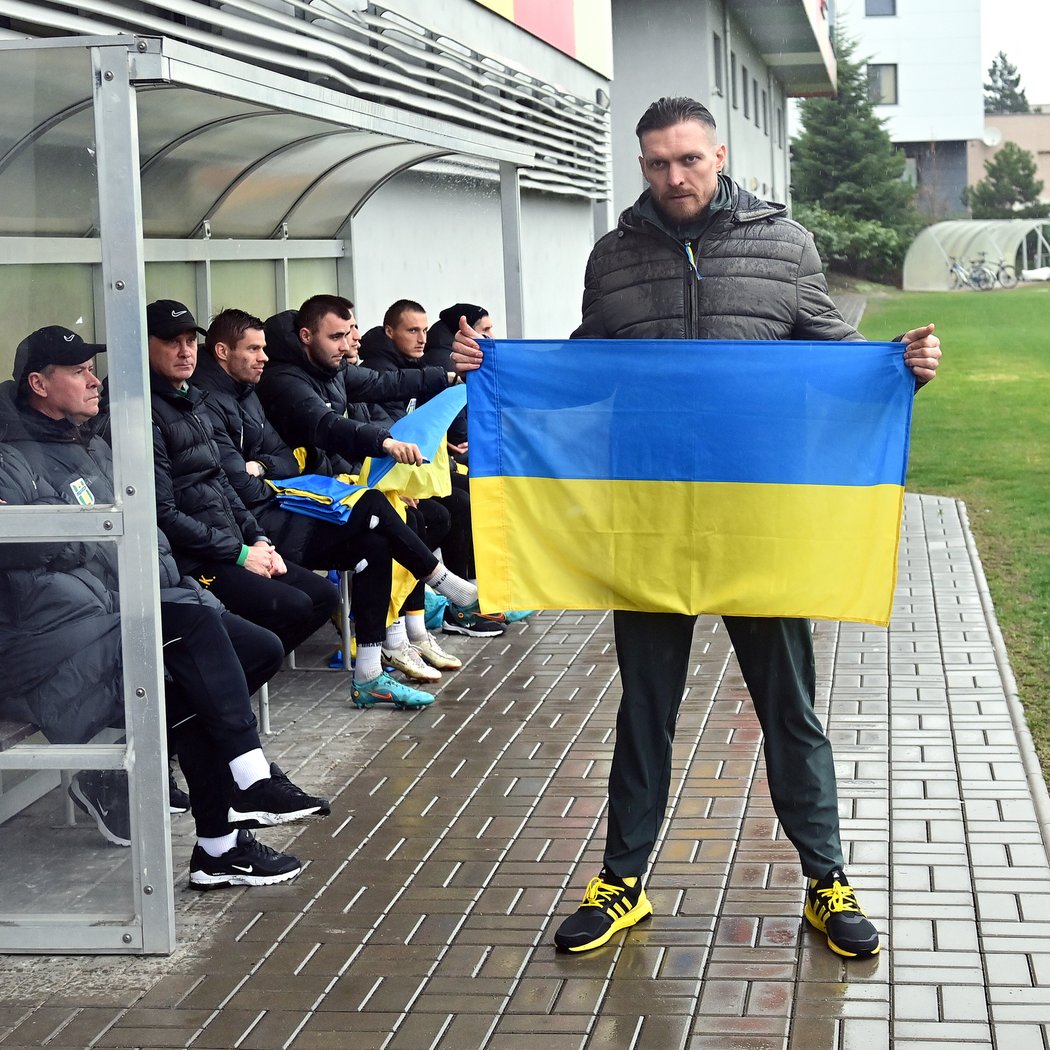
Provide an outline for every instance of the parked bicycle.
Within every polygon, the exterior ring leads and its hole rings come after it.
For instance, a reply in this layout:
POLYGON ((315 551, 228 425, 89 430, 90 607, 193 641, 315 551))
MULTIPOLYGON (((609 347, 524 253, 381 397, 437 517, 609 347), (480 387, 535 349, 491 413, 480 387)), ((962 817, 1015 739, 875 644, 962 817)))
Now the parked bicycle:
POLYGON ((996 282, 995 272, 987 265, 978 265, 968 268, 956 258, 952 258, 949 273, 952 290, 967 287, 984 291, 993 288, 996 282))
POLYGON ((1012 288, 1018 284, 1018 278, 1014 267, 1008 264, 1002 258, 997 263, 987 262, 986 253, 981 252, 974 266, 979 266, 987 270, 993 275, 994 281, 1004 288, 1012 288))

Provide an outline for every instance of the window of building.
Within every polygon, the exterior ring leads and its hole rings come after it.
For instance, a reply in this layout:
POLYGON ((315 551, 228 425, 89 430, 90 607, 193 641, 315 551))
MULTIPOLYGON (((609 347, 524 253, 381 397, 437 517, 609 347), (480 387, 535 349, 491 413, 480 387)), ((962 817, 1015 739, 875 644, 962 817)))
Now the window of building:
POLYGON ((896 0, 865 0, 865 16, 896 16, 896 0))
POLYGON ((737 58, 735 52, 730 52, 730 79, 731 101, 733 108, 738 108, 738 81, 737 58))
POLYGON ((762 114, 762 127, 766 135, 769 135, 768 106, 768 95, 766 90, 762 90, 761 96, 762 114))
POLYGON ((719 95, 724 95, 725 91, 724 86, 724 64, 722 39, 719 34, 713 33, 713 54, 714 82, 715 90, 719 95))
POLYGON ((743 114, 746 119, 750 117, 749 92, 749 75, 746 65, 742 67, 742 86, 743 108, 743 114))
POLYGON ((868 90, 869 99, 876 104, 894 105, 898 103, 897 64, 867 64, 868 90))
POLYGON ((758 79, 752 78, 752 99, 754 111, 754 119, 756 126, 760 126, 759 97, 758 79))

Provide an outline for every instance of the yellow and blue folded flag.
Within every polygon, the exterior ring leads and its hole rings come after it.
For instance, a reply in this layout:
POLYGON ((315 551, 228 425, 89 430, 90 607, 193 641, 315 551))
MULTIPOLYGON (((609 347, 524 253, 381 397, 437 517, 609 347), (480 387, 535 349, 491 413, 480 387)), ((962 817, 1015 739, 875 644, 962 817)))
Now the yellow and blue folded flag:
POLYGON ((471 492, 475 553, 482 608, 604 609, 837 619, 887 624, 894 592, 914 383, 899 343, 578 340, 486 342, 483 366, 468 376, 471 492))

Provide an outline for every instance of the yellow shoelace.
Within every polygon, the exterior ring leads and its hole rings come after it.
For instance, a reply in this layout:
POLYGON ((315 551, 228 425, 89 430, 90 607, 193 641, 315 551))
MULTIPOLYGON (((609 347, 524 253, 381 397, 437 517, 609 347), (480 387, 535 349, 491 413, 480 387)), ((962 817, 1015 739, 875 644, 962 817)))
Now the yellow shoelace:
POLYGON ((623 892, 624 886, 606 884, 599 876, 591 879, 588 884, 581 907, 586 906, 603 907, 609 900, 623 892))
POLYGON ((852 887, 835 881, 831 888, 817 890, 817 895, 821 900, 822 905, 830 912, 845 912, 850 911, 862 913, 856 901, 855 895, 852 887))

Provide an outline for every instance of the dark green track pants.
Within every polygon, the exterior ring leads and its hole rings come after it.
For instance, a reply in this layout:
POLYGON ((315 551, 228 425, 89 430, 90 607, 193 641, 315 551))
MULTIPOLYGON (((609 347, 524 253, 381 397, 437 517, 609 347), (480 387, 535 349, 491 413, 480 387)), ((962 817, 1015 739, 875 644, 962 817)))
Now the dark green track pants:
MULTIPOLYGON (((810 623, 802 619, 723 617, 764 733, 764 749, 771 800, 782 826, 799 853, 804 874, 818 879, 843 862, 839 833, 836 783, 831 745, 814 711, 815 672, 810 623)), ((605 864, 616 875, 643 875, 665 815, 672 767, 672 745, 678 711, 685 688, 695 617, 675 614, 615 612, 615 639, 623 687, 609 785, 610 799, 605 864)))

